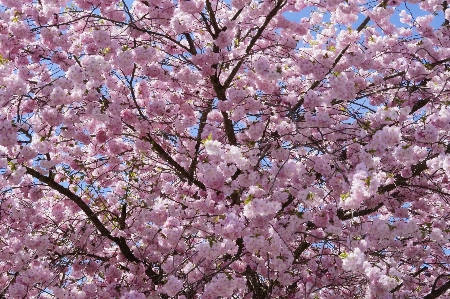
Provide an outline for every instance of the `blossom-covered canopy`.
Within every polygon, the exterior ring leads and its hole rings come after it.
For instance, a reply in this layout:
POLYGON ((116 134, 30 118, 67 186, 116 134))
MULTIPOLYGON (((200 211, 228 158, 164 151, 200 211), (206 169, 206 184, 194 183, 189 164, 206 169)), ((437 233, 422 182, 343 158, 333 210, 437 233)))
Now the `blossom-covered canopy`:
POLYGON ((0 0, 0 243, 0 298, 181 298, 308 298, 333 299, 342 298, 449 298, 450 171, 450 8, 447 0, 378 1, 354 0, 160 0, 138 1, 98 0, 0 0))

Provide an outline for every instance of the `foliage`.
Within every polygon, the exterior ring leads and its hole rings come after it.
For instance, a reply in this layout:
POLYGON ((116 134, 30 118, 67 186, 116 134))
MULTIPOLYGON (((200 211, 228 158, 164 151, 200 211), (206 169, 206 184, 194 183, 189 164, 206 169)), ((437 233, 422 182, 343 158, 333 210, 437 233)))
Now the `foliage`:
POLYGON ((190 0, 119 1, 115 0, 1 0, 0 32, 0 298, 430 298, 444 297, 450 286, 449 245, 450 99, 450 11, 447 0, 381 1, 339 0, 190 0))

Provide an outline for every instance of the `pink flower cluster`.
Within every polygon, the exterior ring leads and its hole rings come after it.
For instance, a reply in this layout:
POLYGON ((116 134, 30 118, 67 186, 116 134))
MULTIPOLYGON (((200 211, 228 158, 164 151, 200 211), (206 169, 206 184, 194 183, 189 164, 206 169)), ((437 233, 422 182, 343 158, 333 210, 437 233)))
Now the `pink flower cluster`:
POLYGON ((178 298, 326 298, 447 298, 450 291, 450 218, 449 214, 450 176, 449 8, 445 1, 432 0, 382 1, 350 0, 346 1, 148 0, 78 0, 2 1, 0 17, 0 298, 178 298))

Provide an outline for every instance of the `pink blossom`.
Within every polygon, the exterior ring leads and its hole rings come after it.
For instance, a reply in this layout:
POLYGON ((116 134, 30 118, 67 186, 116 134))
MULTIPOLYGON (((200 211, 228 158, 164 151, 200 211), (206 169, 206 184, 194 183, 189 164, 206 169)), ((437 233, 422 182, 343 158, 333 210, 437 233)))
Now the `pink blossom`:
POLYGON ((180 292, 183 287, 183 282, 174 276, 169 276, 167 281, 165 285, 163 287, 161 291, 165 293, 170 296, 174 296, 179 292, 180 292))
POLYGON ((306 1, 186 0, 79 0, 3 1, 0 15, 0 291, 5 298, 230 298, 416 298, 445 297, 448 291, 449 239, 450 146, 449 71, 450 44, 447 22, 450 9, 439 0, 380 1, 348 0, 306 1))
POLYGON ((355 248, 353 251, 343 256, 343 262, 342 266, 345 271, 354 271, 361 267, 365 261, 365 256, 363 252, 358 248, 355 248))

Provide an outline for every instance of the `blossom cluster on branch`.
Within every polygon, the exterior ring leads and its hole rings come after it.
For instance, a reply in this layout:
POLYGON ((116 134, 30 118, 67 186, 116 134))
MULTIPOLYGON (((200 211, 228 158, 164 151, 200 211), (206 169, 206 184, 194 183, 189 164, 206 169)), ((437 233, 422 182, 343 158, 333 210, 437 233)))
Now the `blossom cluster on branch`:
POLYGON ((326 298, 449 298, 450 283, 450 106, 450 7, 446 0, 352 0, 135 0, 0 0, 0 298, 182 298, 326 298))

